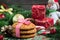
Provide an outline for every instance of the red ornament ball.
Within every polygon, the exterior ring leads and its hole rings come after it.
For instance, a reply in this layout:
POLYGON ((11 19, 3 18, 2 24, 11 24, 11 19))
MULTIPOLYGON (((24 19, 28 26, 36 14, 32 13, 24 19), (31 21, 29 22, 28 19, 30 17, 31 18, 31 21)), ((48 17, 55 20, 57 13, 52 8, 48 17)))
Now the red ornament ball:
POLYGON ((55 34, 56 33, 56 29, 51 29, 50 32, 51 34, 55 34))
POLYGON ((0 35, 0 40, 3 40, 3 35, 0 35))
POLYGON ((5 17, 5 15, 4 14, 0 14, 0 19, 6 18, 5 17))

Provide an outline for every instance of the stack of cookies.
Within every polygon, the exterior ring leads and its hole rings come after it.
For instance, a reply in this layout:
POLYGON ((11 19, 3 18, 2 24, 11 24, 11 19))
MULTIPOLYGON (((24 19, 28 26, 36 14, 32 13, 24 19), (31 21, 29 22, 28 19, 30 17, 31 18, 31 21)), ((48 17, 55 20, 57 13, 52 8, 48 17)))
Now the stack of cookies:
MULTIPOLYGON (((30 25, 23 24, 20 28, 20 38, 31 38, 35 36, 36 34, 36 28, 34 24, 32 23, 28 24, 30 25)), ((16 36, 15 29, 17 24, 19 23, 15 23, 12 25, 13 29, 12 32, 14 33, 12 34, 15 38, 16 36)))

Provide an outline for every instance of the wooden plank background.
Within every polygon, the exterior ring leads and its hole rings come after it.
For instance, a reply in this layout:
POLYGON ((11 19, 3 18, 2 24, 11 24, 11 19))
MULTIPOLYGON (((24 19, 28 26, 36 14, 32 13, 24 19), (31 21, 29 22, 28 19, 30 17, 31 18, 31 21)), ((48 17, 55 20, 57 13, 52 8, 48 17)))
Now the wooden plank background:
MULTIPOLYGON (((11 5, 17 4, 15 5, 20 5, 25 9, 31 9, 31 6, 34 4, 47 4, 47 1, 49 0, 0 0, 0 3, 5 2, 3 3, 9 4, 13 4, 11 5)), ((60 3, 60 0, 59 1, 60 3)))

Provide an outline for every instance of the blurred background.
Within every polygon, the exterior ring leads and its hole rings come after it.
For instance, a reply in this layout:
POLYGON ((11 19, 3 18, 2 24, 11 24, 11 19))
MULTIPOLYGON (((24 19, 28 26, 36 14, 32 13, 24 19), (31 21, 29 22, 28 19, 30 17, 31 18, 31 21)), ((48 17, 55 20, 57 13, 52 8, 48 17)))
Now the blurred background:
POLYGON ((23 8, 29 10, 27 9, 31 9, 31 6, 34 4, 47 4, 47 1, 49 0, 0 0, 0 4, 5 3, 5 4, 9 4, 16 5, 14 4, 22 6, 23 8))

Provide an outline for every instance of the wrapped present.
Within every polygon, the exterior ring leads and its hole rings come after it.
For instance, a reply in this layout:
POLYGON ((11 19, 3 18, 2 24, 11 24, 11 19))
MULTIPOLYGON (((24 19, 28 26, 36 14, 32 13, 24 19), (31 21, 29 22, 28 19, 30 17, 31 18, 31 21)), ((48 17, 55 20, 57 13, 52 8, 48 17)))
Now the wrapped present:
POLYGON ((45 19, 45 14, 46 10, 45 9, 45 5, 33 5, 32 8, 32 18, 42 20, 44 17, 45 19))
POLYGON ((54 25, 54 22, 52 18, 45 18, 41 21, 37 19, 35 21, 36 26, 37 25, 44 26, 45 28, 49 28, 49 27, 54 25))

